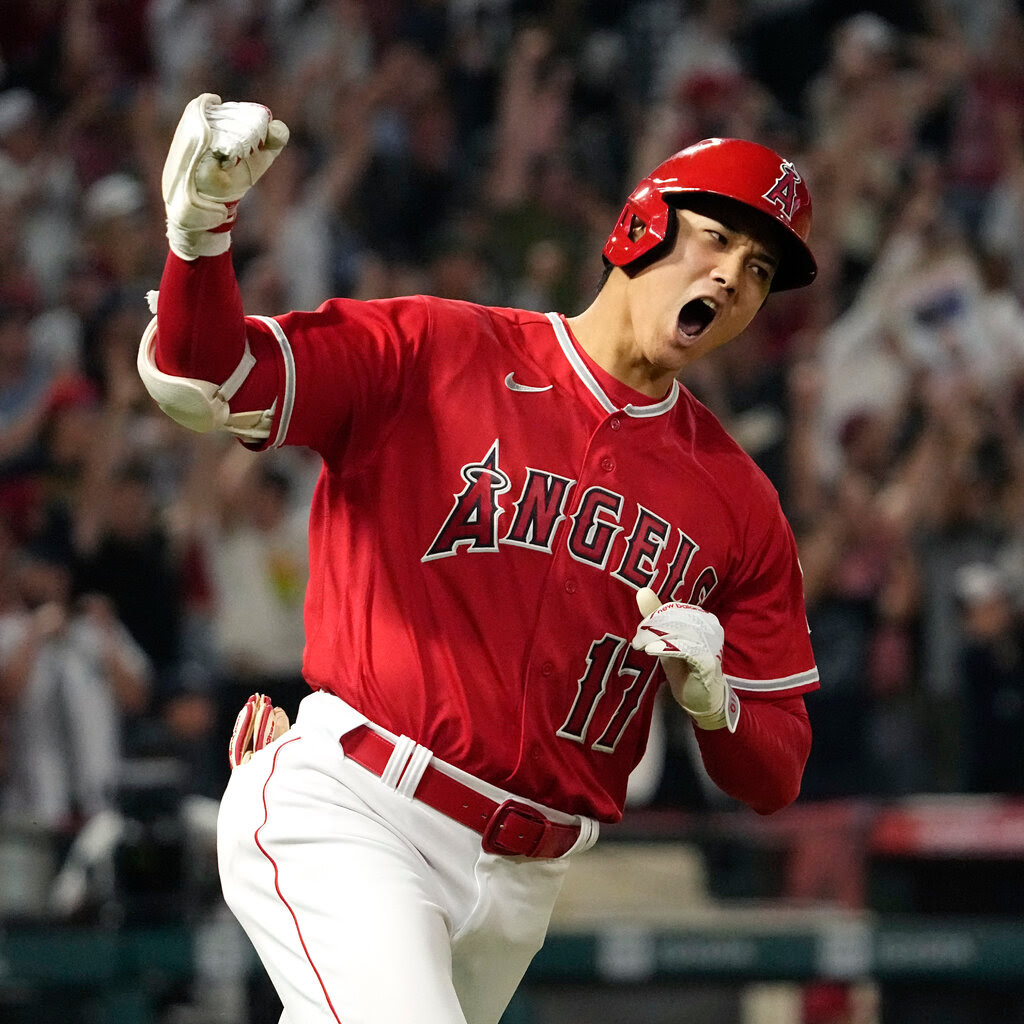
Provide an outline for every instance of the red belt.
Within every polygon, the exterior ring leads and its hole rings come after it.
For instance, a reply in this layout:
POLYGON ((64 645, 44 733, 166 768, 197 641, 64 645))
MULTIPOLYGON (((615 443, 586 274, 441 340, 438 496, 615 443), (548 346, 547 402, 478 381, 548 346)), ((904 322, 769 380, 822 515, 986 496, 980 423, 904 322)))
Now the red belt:
MULTIPOLYGON (((533 806, 511 799, 499 803, 428 764, 415 791, 415 797, 440 812, 481 834, 483 850, 490 853, 538 858, 557 858, 566 853, 576 842, 580 834, 580 827, 551 821, 533 806)), ((379 777, 383 774, 396 745, 363 724, 340 740, 346 756, 379 777)))

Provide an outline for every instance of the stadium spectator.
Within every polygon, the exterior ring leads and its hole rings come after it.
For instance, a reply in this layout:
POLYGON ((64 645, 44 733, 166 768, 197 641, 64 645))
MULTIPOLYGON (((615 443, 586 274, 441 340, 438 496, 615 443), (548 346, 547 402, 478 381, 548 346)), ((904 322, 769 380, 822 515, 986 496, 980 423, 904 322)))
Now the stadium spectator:
POLYGON ((964 753, 960 784, 966 792, 1024 795, 1024 762, 1021 758, 1019 741, 1024 723, 1024 626, 1011 583, 997 566, 986 563, 970 563, 957 574, 956 591, 962 613, 964 642, 960 655, 962 687, 961 735, 964 753))
POLYGON ((5 735, 10 745, 2 796, 3 813, 12 820, 26 822, 71 835, 91 817, 116 805, 124 723, 146 707, 151 679, 149 663, 105 599, 97 595, 72 596, 72 569, 63 559, 63 553, 38 543, 21 548, 13 572, 17 598, 0 616, 0 705, 11 724, 5 735))

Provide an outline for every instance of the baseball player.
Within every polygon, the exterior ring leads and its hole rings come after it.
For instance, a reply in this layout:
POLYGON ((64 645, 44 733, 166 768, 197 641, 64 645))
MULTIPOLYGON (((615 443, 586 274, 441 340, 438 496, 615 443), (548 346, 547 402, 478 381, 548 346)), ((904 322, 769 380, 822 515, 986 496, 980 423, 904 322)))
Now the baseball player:
POLYGON ((538 947, 570 861, 621 815, 628 776, 643 754, 656 690, 665 681, 692 721, 709 775, 724 792, 766 814, 795 799, 811 740, 803 694, 817 687, 794 541, 772 487, 715 419, 676 379, 690 363, 739 334, 773 291, 807 285, 816 274, 806 239, 812 215, 809 194, 795 166, 767 148, 741 140, 710 139, 672 156, 636 187, 603 249, 608 272, 594 303, 576 317, 497 308, 422 296, 373 301, 329 299, 316 311, 245 317, 228 249, 238 202, 286 144, 288 131, 265 107, 204 94, 188 104, 174 136, 163 175, 170 248, 152 321, 139 346, 139 371, 151 395, 171 417, 194 430, 228 429, 253 449, 307 445, 323 458, 309 523, 310 564, 303 671, 311 687, 290 730, 264 696, 249 701, 232 741, 233 772, 219 812, 219 859, 224 896, 258 950, 292 1024, 497 1023, 538 947))

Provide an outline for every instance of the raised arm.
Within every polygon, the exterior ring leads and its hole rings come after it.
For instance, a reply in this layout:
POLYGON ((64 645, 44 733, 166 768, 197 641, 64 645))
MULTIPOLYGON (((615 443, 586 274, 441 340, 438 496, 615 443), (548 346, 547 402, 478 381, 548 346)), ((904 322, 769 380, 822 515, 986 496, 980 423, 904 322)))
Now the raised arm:
POLYGON ((221 103, 218 95, 202 94, 187 105, 174 135, 161 177, 170 250, 155 308, 156 315, 143 336, 138 359, 139 374, 151 396, 172 419, 199 433, 222 427, 246 440, 259 441, 267 438, 273 413, 275 371, 270 363, 253 375, 257 361, 246 335, 243 307, 230 256, 230 233, 241 198, 269 167, 288 140, 288 130, 264 105, 253 103, 221 103))

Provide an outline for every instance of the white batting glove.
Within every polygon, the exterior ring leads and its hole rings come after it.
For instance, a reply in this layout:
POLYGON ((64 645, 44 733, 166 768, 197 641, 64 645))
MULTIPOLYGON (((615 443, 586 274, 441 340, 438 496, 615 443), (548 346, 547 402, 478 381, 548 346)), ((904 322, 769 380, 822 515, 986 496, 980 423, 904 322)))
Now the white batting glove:
POLYGON ((659 657, 674 697, 700 728, 707 730, 727 729, 735 733, 740 713, 740 704, 724 675, 721 662, 724 643, 724 632, 717 616, 695 605, 673 602, 663 604, 651 588, 643 588, 637 594, 637 603, 643 617, 632 641, 632 648, 659 657))
POLYGON ((230 246, 230 229, 235 220, 237 203, 268 168, 288 141, 290 131, 282 121, 272 119, 270 109, 258 103, 240 102, 221 103, 220 96, 205 92, 188 103, 175 132, 162 173, 162 190, 167 216, 167 234, 171 250, 181 258, 190 261, 200 256, 215 256, 227 251, 230 246))
POLYGON ((237 715, 229 743, 228 756, 232 770, 248 762, 254 754, 288 731, 290 724, 287 714, 282 708, 274 706, 269 696, 253 693, 237 715))

